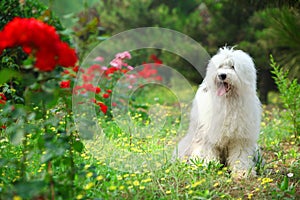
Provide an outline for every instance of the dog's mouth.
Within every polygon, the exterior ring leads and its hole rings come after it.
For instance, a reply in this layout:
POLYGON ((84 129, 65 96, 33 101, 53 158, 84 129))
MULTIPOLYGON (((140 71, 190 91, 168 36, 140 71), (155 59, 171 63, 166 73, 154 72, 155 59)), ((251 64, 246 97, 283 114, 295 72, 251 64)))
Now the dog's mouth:
POLYGON ((220 82, 218 82, 217 87, 218 87, 217 90, 217 94, 218 96, 222 96, 227 93, 231 90, 231 85, 228 83, 224 81, 220 82))

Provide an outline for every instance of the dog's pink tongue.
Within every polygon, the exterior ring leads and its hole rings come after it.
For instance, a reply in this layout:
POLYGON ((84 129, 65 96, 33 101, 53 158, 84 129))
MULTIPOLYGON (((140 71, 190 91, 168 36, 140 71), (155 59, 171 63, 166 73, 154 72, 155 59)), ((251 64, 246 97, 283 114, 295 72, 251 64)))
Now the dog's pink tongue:
POLYGON ((221 84, 218 89, 217 91, 217 95, 219 96, 223 96, 226 92, 226 88, 225 88, 224 84, 221 84))

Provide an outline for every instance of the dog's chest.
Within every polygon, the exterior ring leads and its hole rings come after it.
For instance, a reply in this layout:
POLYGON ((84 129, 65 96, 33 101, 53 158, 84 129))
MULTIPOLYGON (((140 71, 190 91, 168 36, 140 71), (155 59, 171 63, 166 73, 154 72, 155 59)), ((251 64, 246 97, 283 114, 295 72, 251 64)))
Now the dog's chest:
POLYGON ((242 111, 241 111, 237 108, 235 109, 226 109, 223 114, 219 129, 219 133, 223 141, 224 140, 229 140, 232 138, 242 137, 241 136, 243 127, 241 121, 243 120, 242 111))

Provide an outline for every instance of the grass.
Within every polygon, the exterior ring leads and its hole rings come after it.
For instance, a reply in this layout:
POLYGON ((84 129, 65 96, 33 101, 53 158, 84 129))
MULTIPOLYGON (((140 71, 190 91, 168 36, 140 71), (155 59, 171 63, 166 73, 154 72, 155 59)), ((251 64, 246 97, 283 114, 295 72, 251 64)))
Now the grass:
MULTIPOLYGON (((85 141, 85 150, 81 153, 74 152, 75 166, 75 181, 73 187, 74 195, 71 199, 296 199, 300 199, 299 172, 300 163, 299 139, 285 128, 286 121, 280 117, 281 110, 274 106, 264 106, 263 119, 261 125, 261 133, 259 141, 266 164, 259 170, 260 174, 256 177, 239 180, 232 179, 227 168, 223 168, 217 163, 212 162, 206 165, 196 160, 194 165, 178 162, 173 163, 169 162, 176 140, 178 130, 184 131, 185 127, 180 125, 181 115, 181 109, 176 102, 176 96, 165 88, 153 88, 152 86, 135 92, 135 99, 131 102, 132 107, 143 104, 145 110, 140 110, 132 109, 130 115, 133 127, 129 133, 121 129, 117 123, 104 117, 99 119, 98 123, 102 128, 106 140, 93 140, 85 141), (159 109, 163 109, 164 118, 159 118, 155 121, 151 117, 156 116, 142 112, 157 104, 159 109), (133 163, 138 157, 145 161, 149 158, 149 162, 133 163), (151 126, 151 122, 160 123, 161 127, 151 126), (131 169, 130 165, 137 165, 136 169, 131 169)), ((40 187, 32 186, 31 195, 23 196, 24 185, 17 184, 20 174, 18 168, 22 155, 22 146, 12 145, 6 137, 1 137, 0 142, 1 151, 0 156, 0 199, 47 199, 47 185, 40 184, 40 187)), ((25 164, 28 168, 26 174, 27 180, 43 180, 46 175, 47 164, 40 161, 42 156, 36 152, 28 152, 28 158, 25 164)), ((56 199, 66 199, 66 192, 62 189, 69 181, 65 174, 69 167, 67 158, 65 162, 53 163, 53 176, 56 189, 56 199)), ((33 138, 27 141, 33 146, 38 145, 38 141, 32 136, 28 136, 33 138)))

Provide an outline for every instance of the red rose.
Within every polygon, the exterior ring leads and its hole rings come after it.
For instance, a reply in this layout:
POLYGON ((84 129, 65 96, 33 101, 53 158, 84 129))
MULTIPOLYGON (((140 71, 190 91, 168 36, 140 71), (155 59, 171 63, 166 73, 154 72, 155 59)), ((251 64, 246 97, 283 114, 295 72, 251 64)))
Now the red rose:
POLYGON ((101 88, 97 87, 96 86, 95 93, 98 94, 101 92, 101 88))
POLYGON ((70 74, 70 71, 66 70, 65 71, 64 69, 63 74, 68 75, 66 74, 70 74))
POLYGON ((73 66, 73 71, 77 73, 79 69, 79 66, 75 66, 74 68, 73 66))
POLYGON ((103 98, 109 98, 109 94, 108 93, 104 93, 106 94, 103 94, 103 98))
POLYGON ((151 56, 150 54, 150 59, 154 61, 155 64, 159 65, 163 63, 159 58, 158 60, 158 57, 156 55, 152 54, 151 56))
POLYGON ((62 66, 67 67, 74 66, 77 61, 77 57, 75 51, 69 47, 67 43, 61 42, 60 42, 58 46, 58 64, 62 66))
POLYGON ((105 75, 108 76, 111 74, 115 73, 114 72, 119 70, 119 69, 115 67, 111 67, 109 68, 105 71, 105 75))
POLYGON ((96 91, 95 87, 91 84, 90 83, 86 83, 81 86, 88 91, 95 92, 96 91))
POLYGON ((107 113, 108 108, 104 103, 100 102, 96 103, 100 106, 100 110, 105 114, 107 113))
POLYGON ((70 88, 70 80, 66 80, 68 81, 63 81, 60 83, 60 87, 63 88, 70 88))
POLYGON ((17 46, 21 46, 25 53, 29 54, 33 54, 36 58, 35 67, 42 71, 50 71, 54 69, 56 65, 60 65, 66 67, 74 66, 77 61, 77 57, 74 49, 70 48, 67 43, 62 42, 59 37, 54 27, 51 26, 43 22, 33 18, 21 18, 17 17, 5 25, 2 31, 0 31, 0 55, 5 48, 9 48, 17 46))
POLYGON ((6 96, 2 93, 0 93, 0 104, 6 104, 6 100, 7 100, 6 96))
POLYGON ((41 71, 51 71, 55 68, 56 64, 56 61, 54 60, 55 54, 51 53, 53 52, 48 52, 45 50, 41 50, 36 53, 36 58, 35 67, 39 69, 41 71))

